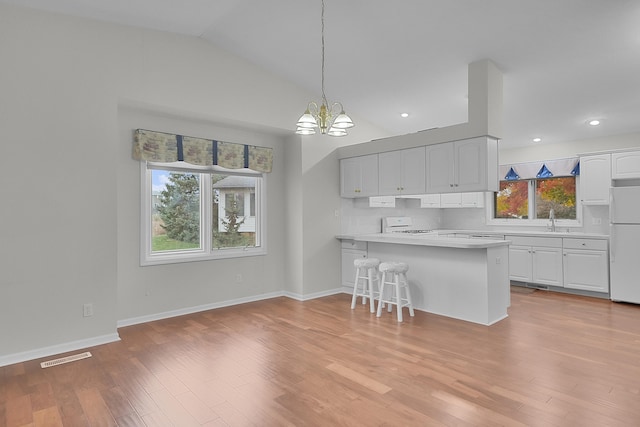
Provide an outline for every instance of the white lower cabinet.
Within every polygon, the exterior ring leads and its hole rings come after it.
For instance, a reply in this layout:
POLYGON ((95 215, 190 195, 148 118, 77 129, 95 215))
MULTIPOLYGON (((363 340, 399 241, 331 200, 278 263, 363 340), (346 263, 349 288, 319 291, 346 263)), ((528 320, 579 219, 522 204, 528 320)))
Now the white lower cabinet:
POLYGON ((509 252, 509 274, 510 280, 578 290, 605 293, 609 292, 609 270, 608 241, 604 239, 545 237, 531 237, 507 235, 505 239, 511 241, 509 252))
POLYGON ((562 238, 528 237, 507 235, 504 239, 512 241, 509 250, 509 274, 510 280, 553 286, 563 287, 562 242, 562 238))
POLYGON ((355 273, 354 260, 368 257, 367 256, 367 242, 359 242, 351 240, 343 240, 341 244, 342 248, 341 255, 341 266, 342 286, 354 288, 355 273))
POLYGON ((563 252, 564 288, 575 289, 598 292, 609 292, 609 263, 607 247, 607 240, 575 239, 565 238, 563 245, 564 247, 563 252))
POLYGON ((562 253, 561 248, 541 247, 532 247, 533 276, 532 278, 532 282, 553 286, 563 287, 563 276, 562 253))
MULTIPOLYGON (((531 247, 527 246, 519 246, 511 244, 509 248, 509 276, 510 280, 525 282, 532 282, 532 270, 531 251, 531 247)), ((510 236, 505 236, 508 241, 510 236)))

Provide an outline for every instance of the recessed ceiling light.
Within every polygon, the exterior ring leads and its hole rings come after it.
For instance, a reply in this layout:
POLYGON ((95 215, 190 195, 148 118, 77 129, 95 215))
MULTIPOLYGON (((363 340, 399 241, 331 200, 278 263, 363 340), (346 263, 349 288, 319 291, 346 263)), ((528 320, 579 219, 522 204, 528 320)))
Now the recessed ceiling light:
POLYGON ((533 139, 533 142, 540 142, 541 140, 541 138, 537 137, 533 139))
POLYGON ((587 123, 592 126, 597 126, 601 124, 601 120, 597 119, 590 119, 592 120, 588 120, 587 123))
POLYGON ((405 118, 409 117, 409 113, 404 112, 399 115, 403 118, 405 118))

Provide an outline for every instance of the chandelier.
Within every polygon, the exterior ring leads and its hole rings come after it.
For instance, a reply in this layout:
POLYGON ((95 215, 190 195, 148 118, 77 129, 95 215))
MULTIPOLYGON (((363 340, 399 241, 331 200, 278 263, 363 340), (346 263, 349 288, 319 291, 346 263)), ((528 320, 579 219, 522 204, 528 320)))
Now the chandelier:
POLYGON ((327 134, 331 136, 347 136, 347 129, 353 127, 354 124, 350 117, 346 114, 342 105, 339 101, 331 104, 326 100, 324 85, 325 53, 324 30, 324 0, 322 0, 321 21, 321 34, 322 58, 321 62, 322 66, 321 73, 322 102, 320 106, 315 102, 311 101, 308 105, 304 113, 298 120, 296 134, 305 135, 312 135, 316 133, 316 128, 320 129, 321 134, 327 134))

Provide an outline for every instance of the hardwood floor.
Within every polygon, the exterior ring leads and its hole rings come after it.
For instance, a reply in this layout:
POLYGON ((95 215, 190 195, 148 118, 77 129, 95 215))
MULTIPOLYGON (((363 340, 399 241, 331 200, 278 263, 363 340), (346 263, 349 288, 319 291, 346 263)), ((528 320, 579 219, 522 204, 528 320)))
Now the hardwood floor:
POLYGON ((0 368, 0 425, 8 426, 358 426, 640 426, 640 306, 541 291, 526 294, 514 290, 508 319, 487 327, 420 312, 398 325, 394 314, 385 313, 378 319, 363 304, 350 311, 350 295, 338 295, 305 302, 279 298, 138 325, 119 329, 122 341, 88 349, 94 357, 41 370, 40 359, 0 368))

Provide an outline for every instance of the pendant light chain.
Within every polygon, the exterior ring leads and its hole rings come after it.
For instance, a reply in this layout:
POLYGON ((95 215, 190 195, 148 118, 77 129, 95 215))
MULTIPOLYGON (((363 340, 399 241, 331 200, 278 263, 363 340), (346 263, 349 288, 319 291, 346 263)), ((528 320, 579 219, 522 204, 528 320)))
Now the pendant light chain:
POLYGON ((325 48, 324 27, 325 29, 324 21, 324 17, 325 7, 324 0, 322 0, 321 15, 321 81, 322 99, 324 104, 328 105, 325 93, 324 85, 325 79, 325 48))
POLYGON ((347 135, 346 129, 350 128, 354 126, 352 119, 346 114, 342 105, 339 101, 330 105, 326 98, 325 89, 325 40, 324 33, 325 27, 324 22, 325 2, 321 0, 321 81, 322 101, 320 105, 312 101, 309 104, 303 115, 298 120, 296 134, 303 135, 314 135, 318 127, 321 133, 339 137, 347 135))

